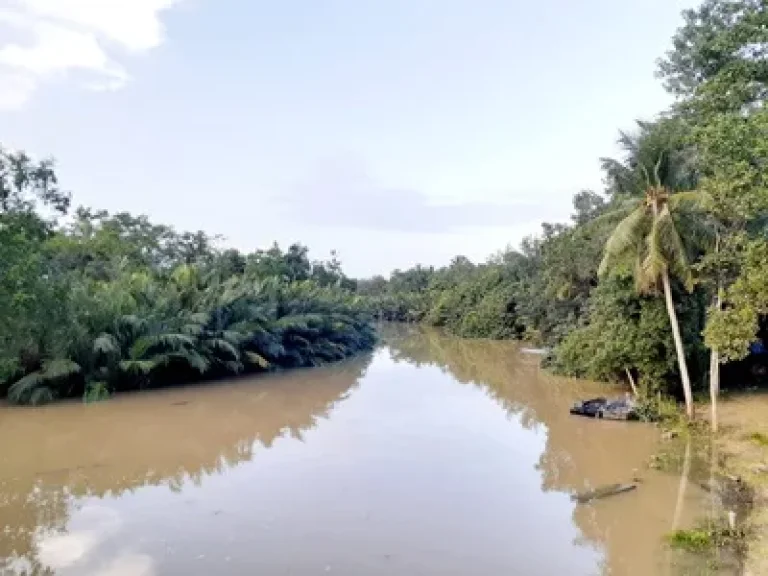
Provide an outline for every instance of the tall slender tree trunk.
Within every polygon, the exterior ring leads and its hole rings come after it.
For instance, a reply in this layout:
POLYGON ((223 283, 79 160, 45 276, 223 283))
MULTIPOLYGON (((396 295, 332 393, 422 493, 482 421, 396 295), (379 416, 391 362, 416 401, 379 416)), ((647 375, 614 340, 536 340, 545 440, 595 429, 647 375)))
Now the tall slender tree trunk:
POLYGON ((719 352, 717 348, 713 348, 711 351, 710 360, 710 390, 711 412, 711 427, 713 432, 717 432, 718 428, 718 417, 717 406, 719 391, 720 367, 719 352))
POLYGON ((694 411, 691 384, 686 362, 684 349, 672 295, 668 272, 665 269, 662 275, 662 281, 664 292, 665 301, 671 325, 682 383, 686 406, 686 413, 688 418, 692 419, 694 415, 694 411))
MULTIPOLYGON (((717 403, 719 394, 720 382, 720 368, 719 351, 717 347, 712 347, 710 357, 710 392, 711 414, 711 428, 713 432, 717 432, 718 428, 718 422, 717 403)), ((719 275, 716 284, 716 292, 714 305, 716 310, 720 311, 722 304, 722 296, 721 279, 719 275)), ((715 251, 715 255, 719 254, 720 246, 720 235, 716 230, 715 251)))
POLYGON ((630 369, 629 368, 625 368, 625 372, 628 378, 628 380, 634 396, 637 398, 638 396, 638 390, 633 376, 630 369))
MULTIPOLYGON (((720 384, 720 367, 719 352, 718 348, 714 347, 711 349, 710 362, 710 391, 711 413, 711 427, 713 432, 717 432, 718 428, 718 417, 717 406, 720 384)), ((718 311, 721 307, 721 301, 720 287, 718 284, 715 306, 718 311)))

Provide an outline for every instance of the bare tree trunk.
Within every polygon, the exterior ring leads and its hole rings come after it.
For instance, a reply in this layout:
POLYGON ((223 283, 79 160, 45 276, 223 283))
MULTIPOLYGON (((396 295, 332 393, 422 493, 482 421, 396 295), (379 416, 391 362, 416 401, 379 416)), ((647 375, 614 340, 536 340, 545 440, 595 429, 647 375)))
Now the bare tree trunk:
POLYGON ((629 368, 625 368, 625 371, 627 376, 634 396, 638 398, 638 390, 633 376, 629 368))
POLYGON ((718 428, 718 417, 717 406, 719 391, 720 367, 719 352, 717 348, 711 348, 710 365, 710 390, 711 412, 711 427, 713 432, 717 432, 718 428))
MULTIPOLYGON (((717 407, 720 385, 720 366, 719 351, 717 347, 711 348, 710 363, 710 392, 711 414, 711 428, 713 432, 717 432, 718 428, 718 418, 717 407)), ((722 295, 721 280, 719 276, 716 284, 715 309, 719 311, 722 305, 722 295)), ((720 245, 720 236, 716 231, 715 254, 719 253, 720 245)))
POLYGON ((693 419, 694 415, 694 411, 691 384, 686 362, 684 349, 679 327, 678 321, 674 306, 668 272, 665 270, 662 274, 662 280, 666 305, 672 329, 682 383, 686 406, 686 414, 689 419, 693 419))

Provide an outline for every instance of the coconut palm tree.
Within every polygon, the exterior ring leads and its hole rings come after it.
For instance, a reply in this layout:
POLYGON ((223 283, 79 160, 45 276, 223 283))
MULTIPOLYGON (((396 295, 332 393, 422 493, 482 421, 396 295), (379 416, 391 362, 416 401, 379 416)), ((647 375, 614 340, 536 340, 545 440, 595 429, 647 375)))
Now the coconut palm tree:
POLYGON ((663 293, 672 331, 686 405, 686 412, 689 418, 693 418, 693 404, 691 384, 671 287, 671 277, 676 276, 690 292, 693 288, 693 281, 684 246, 673 217, 674 210, 681 202, 695 197, 696 192, 671 194, 669 187, 663 186, 659 177, 660 157, 654 168, 654 183, 649 179, 647 169, 641 165, 646 178, 646 188, 644 198, 636 201, 632 210, 615 228, 606 243, 603 259, 599 268, 599 275, 603 276, 618 264, 631 258, 635 260, 634 276, 638 292, 642 294, 657 294, 660 288, 663 293))

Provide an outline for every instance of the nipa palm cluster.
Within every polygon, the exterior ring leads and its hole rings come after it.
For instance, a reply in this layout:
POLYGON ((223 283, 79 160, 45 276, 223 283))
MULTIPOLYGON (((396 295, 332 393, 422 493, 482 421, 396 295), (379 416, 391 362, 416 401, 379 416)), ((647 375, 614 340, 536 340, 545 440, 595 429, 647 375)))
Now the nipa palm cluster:
POLYGON ((336 361, 372 347, 376 338, 368 317, 353 294, 338 286, 322 286, 312 280, 294 281, 245 273, 224 278, 214 271, 205 273, 195 265, 181 265, 165 277, 145 271, 115 271, 108 280, 96 281, 86 275, 68 279, 55 316, 59 319, 19 351, 18 357, 3 360, 4 388, 11 403, 40 404, 59 398, 83 396, 85 400, 99 400, 114 392, 164 386, 284 368, 305 367, 336 361))

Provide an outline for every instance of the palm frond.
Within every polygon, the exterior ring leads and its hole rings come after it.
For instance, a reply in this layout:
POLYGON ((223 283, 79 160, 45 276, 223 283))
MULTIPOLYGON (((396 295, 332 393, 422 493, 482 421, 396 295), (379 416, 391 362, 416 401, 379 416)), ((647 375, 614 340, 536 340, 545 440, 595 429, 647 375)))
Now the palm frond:
POLYGON ((108 355, 116 354, 120 352, 120 347, 118 341, 113 335, 106 333, 101 333, 93 342, 93 352, 108 355))
POLYGON ((239 361, 240 355, 238 349, 225 339, 221 338, 213 338, 205 340, 205 346, 213 351, 223 353, 230 357, 230 360, 239 361))
POLYGON ((245 351, 244 355, 247 360, 252 364, 257 366, 265 370, 271 368, 271 363, 262 356, 257 353, 250 351, 245 351))
POLYGON ((47 380, 57 380, 70 377, 80 373, 82 368, 75 362, 68 359, 54 359, 52 360, 47 360, 43 362, 41 372, 43 377, 47 380))
POLYGON ((636 198, 631 198, 618 203, 614 208, 590 220, 575 230, 580 233, 594 231, 608 223, 612 224, 625 218, 638 207, 642 203, 636 198))
POLYGON ((599 276, 604 276, 612 264, 617 260, 628 254, 629 251, 637 247, 643 236, 648 219, 647 210, 645 205, 639 206, 618 224, 606 243, 603 260, 601 262, 598 271, 599 276))
POLYGON ((666 255, 667 263, 668 268, 682 281, 688 291, 692 291, 693 287, 693 280, 684 245, 671 214, 668 206, 664 206, 655 222, 655 227, 658 231, 659 241, 666 255))
POLYGON ((120 370, 128 374, 137 375, 147 375, 157 367, 158 363, 153 358, 148 360, 124 360, 119 363, 120 370))
POLYGON ((223 330, 221 333, 221 338, 222 338, 234 346, 239 346, 248 336, 242 332, 237 330, 230 329, 228 330, 223 330))
POLYGON ((667 262, 665 257, 659 230, 658 220, 654 220, 651 230, 646 240, 646 252, 645 257, 636 273, 636 283, 640 293, 647 293, 654 292, 662 275, 667 271, 667 262))
POLYGON ((14 383, 9 387, 7 397, 9 401, 14 404, 25 404, 29 403, 33 392, 37 389, 45 386, 45 378, 40 370, 26 375, 14 383))
POLYGON ((102 381, 92 381, 87 384, 83 397, 83 403, 90 403, 102 401, 108 399, 111 393, 106 382, 102 381))
POLYGON ((207 312, 197 312, 189 315, 188 318, 189 322, 192 323, 202 325, 207 325, 210 321, 210 314, 207 312))
POLYGON ((186 347, 192 348, 195 344, 194 338, 189 335, 180 333, 162 333, 143 337, 138 339, 133 345, 130 350, 130 357, 134 359, 139 359, 156 349, 169 350, 179 350, 186 347))
POLYGON ((41 369, 26 375, 15 382, 8 388, 8 398, 11 403, 36 405, 50 401, 54 399, 55 393, 51 385, 71 377, 81 372, 81 367, 76 363, 67 359, 53 359, 43 361, 41 369))
POLYGON ((135 315, 125 315, 118 318, 115 323, 116 331, 120 334, 126 336, 136 336, 146 330, 147 325, 147 321, 135 315))
POLYGON ((690 206, 696 208, 703 208, 711 198, 707 193, 699 191, 688 191, 686 192, 679 192, 669 195, 668 204, 671 210, 676 210, 684 206, 690 206))

